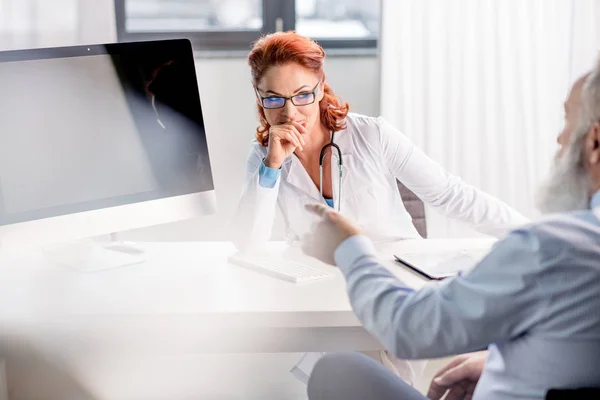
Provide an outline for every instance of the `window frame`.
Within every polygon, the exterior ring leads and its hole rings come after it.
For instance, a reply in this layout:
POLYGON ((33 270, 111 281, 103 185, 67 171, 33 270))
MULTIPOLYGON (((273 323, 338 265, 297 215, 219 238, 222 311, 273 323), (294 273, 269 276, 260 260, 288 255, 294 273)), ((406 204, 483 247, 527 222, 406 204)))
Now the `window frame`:
MULTIPOLYGON (((252 43, 265 34, 279 30, 287 31, 295 29, 296 18, 295 5, 295 0, 262 0, 263 26, 260 30, 233 30, 182 32, 126 32, 125 0, 114 0, 117 40, 123 42, 184 38, 191 40, 194 51, 207 52, 231 52, 248 51, 252 43)), ((364 38, 324 39, 313 37, 325 50, 334 50, 343 54, 367 54, 376 52, 378 45, 378 38, 364 38)))

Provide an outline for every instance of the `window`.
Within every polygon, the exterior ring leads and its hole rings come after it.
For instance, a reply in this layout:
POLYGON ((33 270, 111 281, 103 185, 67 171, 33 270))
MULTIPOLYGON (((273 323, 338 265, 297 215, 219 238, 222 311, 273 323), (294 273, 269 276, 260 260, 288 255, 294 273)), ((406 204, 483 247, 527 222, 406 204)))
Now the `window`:
POLYGON ((263 25, 261 0, 231 1, 222 1, 176 0, 126 0, 125 5, 125 29, 129 32, 143 33, 148 32, 190 32, 240 30, 260 30, 263 25))
POLYGON ((376 47, 379 30, 380 2, 376 1, 354 0, 295 0, 295 28, 298 33, 317 39, 327 47, 361 47, 365 48, 376 47))
POLYGON ((368 2, 364 0, 115 0, 118 41, 131 41, 186 37, 191 40, 196 50, 248 50, 251 43, 265 33, 281 30, 295 29, 299 33, 313 38, 326 48, 335 48, 356 49, 361 48, 372 49, 376 48, 379 31, 380 1, 368 2))

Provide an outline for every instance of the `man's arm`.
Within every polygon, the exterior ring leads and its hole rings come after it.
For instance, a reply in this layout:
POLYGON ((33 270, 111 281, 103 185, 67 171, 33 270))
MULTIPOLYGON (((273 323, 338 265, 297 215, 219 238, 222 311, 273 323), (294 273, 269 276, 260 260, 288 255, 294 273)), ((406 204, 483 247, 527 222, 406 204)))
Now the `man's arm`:
POLYGON ((491 253, 475 268, 468 274, 443 281, 438 285, 426 287, 416 292, 407 287, 379 263, 372 242, 364 236, 356 235, 345 240, 335 251, 335 261, 346 277, 349 295, 353 309, 365 327, 381 341, 384 346, 400 358, 427 358, 474 351, 484 349, 491 343, 508 339, 524 333, 533 326, 545 309, 540 303, 542 296, 536 278, 540 270, 536 252, 538 245, 536 237, 527 231, 521 230, 512 233, 496 245, 491 253))

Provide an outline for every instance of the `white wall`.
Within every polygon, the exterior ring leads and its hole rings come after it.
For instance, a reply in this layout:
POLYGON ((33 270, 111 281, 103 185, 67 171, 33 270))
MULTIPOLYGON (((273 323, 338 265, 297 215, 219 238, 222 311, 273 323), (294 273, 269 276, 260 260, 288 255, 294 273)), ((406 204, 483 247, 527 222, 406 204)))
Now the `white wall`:
POLYGON ((0 0, 0 50, 45 47, 114 42, 116 35, 113 0, 54 0, 50 1, 34 0, 0 0))
MULTIPOLYGON (((218 205, 218 214, 181 222, 130 231, 118 235, 119 239, 138 241, 201 241, 224 240, 228 238, 227 227, 241 193, 245 161, 258 123, 255 100, 250 80, 250 70, 244 58, 217 59, 204 59, 198 55, 196 62, 200 93, 218 205)), ((364 56, 362 57, 331 57, 326 60, 326 68, 327 79, 337 94, 350 103, 351 110, 369 115, 375 116, 379 114, 379 58, 364 56)), ((280 237, 282 231, 280 221, 277 221, 274 237, 280 237)))

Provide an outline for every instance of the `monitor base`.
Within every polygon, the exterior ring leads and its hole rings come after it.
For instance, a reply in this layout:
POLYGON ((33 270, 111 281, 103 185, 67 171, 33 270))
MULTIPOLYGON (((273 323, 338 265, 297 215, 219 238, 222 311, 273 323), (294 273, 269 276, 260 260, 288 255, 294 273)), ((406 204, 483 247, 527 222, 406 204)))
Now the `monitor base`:
POLYGON ((141 263, 146 260, 143 249, 135 245, 124 242, 120 242, 98 243, 91 240, 86 240, 65 244, 49 246, 44 249, 45 256, 55 264, 62 265, 81 272, 93 272, 117 268, 141 263))

